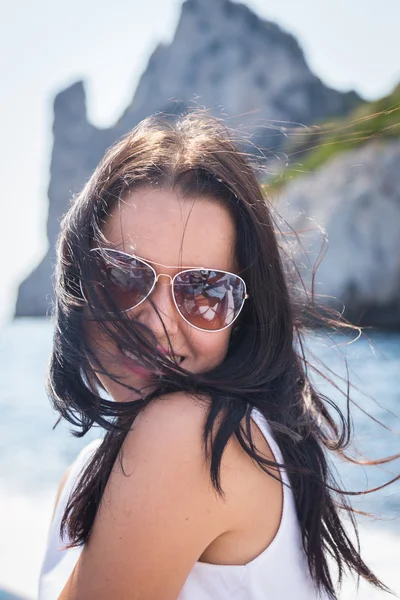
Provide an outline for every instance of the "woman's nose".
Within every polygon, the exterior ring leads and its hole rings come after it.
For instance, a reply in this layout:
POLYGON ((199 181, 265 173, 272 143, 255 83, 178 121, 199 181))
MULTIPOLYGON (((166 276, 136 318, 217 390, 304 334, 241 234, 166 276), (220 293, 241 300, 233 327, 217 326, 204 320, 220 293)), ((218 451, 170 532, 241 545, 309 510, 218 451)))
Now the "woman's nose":
POLYGON ((150 296, 141 306, 139 317, 140 321, 150 328, 158 339, 165 336, 164 326, 170 336, 175 334, 178 330, 180 317, 172 297, 172 291, 171 278, 167 276, 159 276, 154 289, 150 296))

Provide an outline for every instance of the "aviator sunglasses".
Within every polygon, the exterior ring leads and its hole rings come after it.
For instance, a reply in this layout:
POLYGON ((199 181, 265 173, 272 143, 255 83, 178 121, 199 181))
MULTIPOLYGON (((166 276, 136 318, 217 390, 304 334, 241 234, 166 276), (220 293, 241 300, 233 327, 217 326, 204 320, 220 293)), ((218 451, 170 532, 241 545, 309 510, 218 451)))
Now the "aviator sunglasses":
POLYGON ((170 278, 173 301, 178 312, 187 323, 199 330, 213 332, 221 331, 232 325, 239 315, 247 298, 246 285, 241 277, 230 272, 202 267, 182 270, 172 277, 163 273, 158 275, 153 267, 141 258, 118 250, 103 248, 94 248, 90 252, 97 262, 98 268, 94 279, 81 285, 83 296, 93 309, 104 311, 104 291, 112 298, 118 312, 127 312, 137 307, 151 295, 159 278, 163 276, 170 278))

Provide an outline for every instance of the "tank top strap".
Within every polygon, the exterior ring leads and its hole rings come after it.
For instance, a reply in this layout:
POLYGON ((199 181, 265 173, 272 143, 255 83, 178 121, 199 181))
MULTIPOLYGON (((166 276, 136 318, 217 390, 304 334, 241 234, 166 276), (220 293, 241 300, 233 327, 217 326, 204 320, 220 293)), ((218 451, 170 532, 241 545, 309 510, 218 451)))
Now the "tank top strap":
MULTIPOLYGON (((282 453, 274 437, 269 424, 267 420, 261 412, 257 408, 253 408, 251 412, 251 417, 257 425, 260 430, 263 434, 268 444, 275 459, 277 463, 284 464, 282 453)), ((289 480, 285 469, 280 467, 280 473, 282 481, 286 484, 284 487, 289 486, 289 480)))

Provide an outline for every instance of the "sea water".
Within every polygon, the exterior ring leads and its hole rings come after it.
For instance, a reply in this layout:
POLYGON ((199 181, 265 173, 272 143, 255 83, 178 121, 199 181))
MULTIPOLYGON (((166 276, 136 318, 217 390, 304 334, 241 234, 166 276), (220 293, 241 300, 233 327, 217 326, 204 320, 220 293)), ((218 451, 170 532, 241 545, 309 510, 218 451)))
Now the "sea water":
MULTIPOLYGON (((98 429, 90 432, 84 439, 73 438, 65 422, 53 429, 57 416, 51 407, 45 392, 45 376, 52 343, 52 323, 43 319, 20 319, 3 327, 0 333, 0 596, 2 587, 31 600, 37 596, 37 584, 58 483, 64 471, 84 445, 102 433, 98 429)), ((375 459, 400 452, 400 334, 372 333, 352 343, 354 336, 325 335, 323 331, 308 335, 309 361, 320 367, 321 359, 330 370, 345 377, 348 368, 353 385, 352 396, 355 404, 351 408, 357 451, 375 459)), ((387 489, 352 500, 357 509, 375 514, 375 519, 360 518, 361 550, 366 562, 385 582, 399 593, 400 589, 400 483, 395 483, 387 489)), ((400 461, 379 467, 354 467, 335 458, 334 464, 347 490, 363 490, 380 485, 400 473, 400 461)), ((353 584, 346 580, 341 599, 377 600, 391 597, 362 584, 357 595, 353 584)), ((344 409, 346 404, 339 391, 325 382, 316 374, 315 379, 319 386, 344 409)))

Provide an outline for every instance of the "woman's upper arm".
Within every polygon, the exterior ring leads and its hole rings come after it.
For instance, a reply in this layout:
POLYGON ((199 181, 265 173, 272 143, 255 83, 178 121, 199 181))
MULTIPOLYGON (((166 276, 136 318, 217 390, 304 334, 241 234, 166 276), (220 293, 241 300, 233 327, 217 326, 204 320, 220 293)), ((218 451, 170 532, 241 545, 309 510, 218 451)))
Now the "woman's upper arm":
POLYGON ((108 481, 89 540, 84 548, 73 573, 58 600, 103 600, 111 598, 122 600, 176 600, 193 565, 211 542, 228 528, 224 502, 216 493, 209 479, 209 465, 205 460, 202 439, 205 411, 201 405, 195 405, 181 393, 152 403, 139 415, 122 448, 123 471, 117 459, 108 481))

